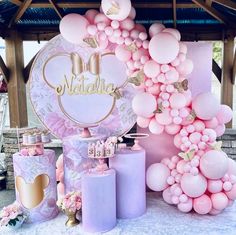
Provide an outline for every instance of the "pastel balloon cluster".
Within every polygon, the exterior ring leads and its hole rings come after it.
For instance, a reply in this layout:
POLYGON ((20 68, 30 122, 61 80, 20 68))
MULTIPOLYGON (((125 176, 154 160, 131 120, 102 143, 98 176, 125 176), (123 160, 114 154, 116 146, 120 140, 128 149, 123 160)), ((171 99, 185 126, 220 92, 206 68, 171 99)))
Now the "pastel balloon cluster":
POLYGON ((58 158, 58 159, 56 163, 56 178, 58 182, 59 180, 58 186, 57 184, 57 189, 59 197, 63 196, 64 194, 65 189, 64 186, 64 175, 63 158, 63 154, 61 154, 58 158))

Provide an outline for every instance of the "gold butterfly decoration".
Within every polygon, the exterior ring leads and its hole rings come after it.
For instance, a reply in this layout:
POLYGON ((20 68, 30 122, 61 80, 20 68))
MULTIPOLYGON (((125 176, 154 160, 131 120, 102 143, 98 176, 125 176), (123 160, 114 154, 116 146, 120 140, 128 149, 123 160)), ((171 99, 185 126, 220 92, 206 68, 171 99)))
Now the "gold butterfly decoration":
POLYGON ((188 90, 188 80, 186 79, 181 82, 176 82, 173 84, 174 86, 178 91, 178 92, 182 92, 181 93, 188 90))
POLYGON ((110 94, 111 96, 117 99, 119 99, 123 96, 122 95, 119 89, 117 88, 112 92, 110 94))
POLYGON ((114 1, 110 4, 113 5, 107 10, 106 15, 115 15, 119 14, 120 8, 118 3, 114 1))
POLYGON ((93 48, 97 48, 98 47, 98 43, 96 38, 94 37, 86 37, 88 38, 84 38, 83 41, 89 46, 93 48))
POLYGON ((144 81, 144 73, 141 69, 141 71, 139 71, 135 77, 132 77, 128 78, 128 82, 134 84, 136 86, 140 86, 144 81))
POLYGON ((196 114, 194 110, 191 110, 190 114, 187 116, 187 120, 190 121, 191 121, 195 120, 196 116, 196 114))
POLYGON ((158 103, 158 107, 157 110, 156 110, 153 112, 154 114, 158 113, 162 113, 163 111, 163 107, 161 102, 159 105, 158 103))
POLYGON ((195 150, 193 149, 187 152, 181 152, 177 155, 182 158, 186 161, 189 161, 193 159, 195 152, 195 150))
POLYGON ((221 146, 222 148, 222 141, 218 141, 212 144, 208 144, 208 146, 214 150, 221 151, 222 151, 221 146))
POLYGON ((132 43, 128 46, 126 46, 126 49, 132 52, 133 53, 137 51, 138 49, 138 48, 134 42, 132 43))

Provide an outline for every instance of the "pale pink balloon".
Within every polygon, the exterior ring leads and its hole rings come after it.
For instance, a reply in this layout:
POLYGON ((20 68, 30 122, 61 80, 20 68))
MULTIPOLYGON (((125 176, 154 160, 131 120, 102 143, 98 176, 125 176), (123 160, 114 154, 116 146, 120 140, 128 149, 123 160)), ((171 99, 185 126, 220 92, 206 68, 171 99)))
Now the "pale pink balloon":
POLYGON ((199 214, 203 215, 209 213, 211 211, 212 207, 212 203, 210 197, 205 194, 199 197, 194 199, 193 202, 193 207, 196 213, 197 212, 199 214))
POLYGON ((198 144, 200 142, 201 138, 202 135, 198 132, 193 132, 195 133, 191 133, 189 137, 190 141, 195 144, 198 144))
POLYGON ((121 21, 128 17, 130 13, 131 9, 131 1, 129 0, 102 0, 101 5, 102 9, 104 13, 109 19, 121 21), (112 10, 113 9, 115 9, 116 10, 114 14, 112 10))
POLYGON ((136 15, 136 11, 134 7, 131 7, 131 9, 128 17, 133 20, 135 19, 136 15))
POLYGON ((231 182, 228 181, 223 183, 223 188, 226 192, 232 190, 232 186, 233 186, 231 182))
POLYGON ((178 173, 183 174, 184 174, 184 168, 186 164, 186 161, 182 160, 181 160, 177 163, 177 167, 176 168, 178 173))
POLYGON ((179 52, 185 54, 187 54, 187 47, 185 43, 181 42, 180 43, 180 48, 179 52))
POLYGON ((177 56, 179 51, 179 43, 176 39, 175 37, 168 33, 162 33, 162 32, 151 38, 149 45, 149 52, 152 59, 161 64, 165 64, 169 63, 174 60, 177 56))
POLYGON ((211 215, 217 215, 221 213, 222 211, 221 210, 217 210, 213 208, 212 209, 209 213, 211 215))
POLYGON ((181 36, 180 32, 176 29, 171 28, 167 28, 165 29, 161 32, 166 32, 172 34, 179 42, 181 38, 181 36))
POLYGON ((226 192, 225 193, 229 199, 234 200, 236 200, 236 184, 234 184, 231 190, 226 192))
POLYGON ((228 169, 227 173, 230 175, 235 175, 236 177, 236 163, 233 159, 229 158, 228 159, 228 169))
POLYGON ((170 109, 165 109, 161 112, 163 113, 157 113, 155 116, 156 119, 159 124, 164 125, 168 125, 172 123, 172 118, 170 114, 170 109))
POLYGON ((222 136, 224 134, 225 130, 226 129, 225 124, 221 124, 219 125, 214 129, 216 133, 217 137, 222 136))
POLYGON ((115 20, 114 19, 111 23, 111 27, 114 29, 118 29, 120 26, 120 25, 119 21, 115 20))
POLYGON ((179 78, 179 74, 175 68, 171 68, 170 70, 165 73, 165 76, 168 81, 168 83, 172 83, 177 82, 179 78))
POLYGON ((148 127, 151 120, 149 118, 145 118, 138 116, 137 119, 137 125, 141 127, 142 128, 147 128, 148 127))
POLYGON ((213 117, 212 119, 205 121, 205 124, 206 128, 214 129, 219 125, 218 121, 216 117, 213 117))
POLYGON ((215 150, 210 150, 203 155, 200 160, 200 169, 203 175, 209 179, 219 179, 225 175, 228 169, 228 158, 226 154, 224 152, 215 150))
POLYGON ((152 94, 154 95, 158 95, 160 92, 160 85, 159 84, 155 84, 150 87, 148 87, 147 91, 152 94))
POLYGON ((192 103, 192 107, 194 110, 198 118, 205 120, 209 120, 216 116, 220 109, 220 103, 218 99, 210 92, 205 92, 207 93, 202 93, 195 97, 192 103))
POLYGON ((149 34, 151 38, 161 32, 165 29, 165 26, 163 24, 157 23, 155 23, 151 25, 149 29, 149 34))
POLYGON ((183 203, 179 203, 177 207, 178 207, 178 209, 182 212, 187 213, 191 211, 193 207, 193 202, 192 198, 190 198, 186 201, 188 202, 183 203))
POLYGON ((60 32, 63 37, 64 38, 69 42, 75 44, 80 44, 88 33, 87 31, 87 27, 89 23, 87 19, 83 16, 82 16, 78 14, 72 13, 63 17, 59 25, 60 32), (78 27, 79 25, 79 29, 78 31, 78 27))
POLYGON ((196 198, 204 194, 207 188, 207 181, 203 175, 199 174, 195 176, 189 173, 184 173, 184 174, 181 179, 181 187, 184 193, 190 197, 196 198))
POLYGON ((146 28, 141 24, 135 24, 135 29, 140 32, 146 32, 146 28))
POLYGON ((154 111, 156 110, 157 106, 157 104, 155 96, 152 95, 147 93, 139 93, 133 98, 132 103, 132 107, 135 113, 139 116, 147 118, 154 116, 154 111))
POLYGON ((153 78, 159 75, 160 71, 160 65, 153 60, 150 60, 146 62, 144 66, 144 72, 147 77, 153 78))
POLYGON ((171 107, 177 109, 179 109, 185 107, 186 103, 186 99, 184 95, 180 93, 173 93, 170 98, 169 100, 170 102, 171 107))
POLYGON ((156 191, 161 191, 167 188, 168 187, 167 180, 167 179, 170 175, 170 171, 168 167, 161 163, 157 163, 153 164, 147 169, 146 178, 147 185, 151 190, 156 191))
POLYGON ((164 126, 158 123, 154 117, 150 122, 149 127, 150 132, 154 134, 162 134, 164 130, 164 126))
POLYGON ((165 202, 169 204, 173 204, 171 199, 172 195, 170 191, 170 187, 166 188, 162 193, 162 196, 165 202))
POLYGON ((171 125, 166 125, 165 127, 165 131, 167 134, 174 135, 178 133, 179 133, 179 132, 181 128, 181 126, 176 124, 169 124, 171 125))
POLYGON ((233 113, 231 108, 229 106, 222 104, 224 105, 220 105, 220 107, 219 111, 216 116, 216 117, 220 124, 225 124, 231 121, 232 117, 233 117, 233 113))
POLYGON ((174 138, 174 145, 178 148, 180 148, 180 146, 182 143, 181 139, 181 135, 179 134, 177 134, 174 138))
POLYGON ((124 45, 120 45, 116 47, 115 52, 116 57, 120 60, 125 62, 129 60, 130 60, 130 59, 132 55, 131 51, 127 50, 125 46, 124 45))
POLYGON ((85 16, 87 20, 88 20, 90 24, 93 24, 94 23, 94 19, 95 17, 99 12, 98 11, 94 9, 89 9, 91 10, 86 11, 85 16))
POLYGON ((128 31, 132 31, 130 30, 134 29, 135 25, 134 21, 132 19, 128 18, 120 22, 120 25, 121 29, 127 30, 128 31))
POLYGON ((109 18, 108 18, 102 13, 100 13, 96 15, 94 19, 94 24, 100 23, 100 22, 104 23, 108 26, 110 23, 111 22, 109 18))
POLYGON ((228 204, 228 198, 225 193, 221 192, 214 194, 211 195, 211 197, 212 205, 214 209, 218 210, 222 210, 226 208, 228 204))
POLYGON ((210 193, 217 193, 222 191, 223 187, 223 182, 220 180, 208 180, 208 184, 207 188, 210 193))
POLYGON ((193 66, 194 68, 192 61, 189 59, 187 59, 185 60, 179 64, 176 68, 177 70, 180 74, 186 76, 184 75, 189 75, 193 70, 193 66))

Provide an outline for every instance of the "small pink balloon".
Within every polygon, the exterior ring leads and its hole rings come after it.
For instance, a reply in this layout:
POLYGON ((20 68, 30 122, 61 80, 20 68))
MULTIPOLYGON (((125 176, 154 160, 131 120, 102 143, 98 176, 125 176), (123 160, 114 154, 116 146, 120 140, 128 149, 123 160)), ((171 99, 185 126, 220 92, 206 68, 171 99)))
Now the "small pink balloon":
POLYGON ((167 183, 170 185, 173 185, 175 182, 175 178, 173 176, 169 176, 167 179, 167 183))
POLYGON ((191 133, 189 137, 190 141, 194 144, 198 144, 200 142, 201 138, 202 135, 198 132, 193 132, 195 133, 191 133))
POLYGON ((147 89, 147 91, 153 95, 158 95, 160 92, 160 85, 158 84, 153 84, 152 86, 147 89))
POLYGON ((170 70, 165 73, 165 75, 166 79, 170 82, 168 83, 173 83, 178 81, 179 77, 179 74, 176 69, 172 68, 170 70))
MULTIPOLYGON (((179 53, 178 57, 177 58, 179 59, 180 63, 185 61, 186 59, 186 55, 182 53, 179 53)), ((185 69, 188 69, 186 67, 185 65, 185 69)))
POLYGON ((183 203, 179 203, 177 207, 178 207, 178 209, 182 212, 187 213, 191 211, 193 207, 193 201, 190 197, 187 201, 188 202, 183 203))
POLYGON ((147 33, 143 32, 142 31, 139 35, 139 39, 143 41, 145 41, 146 40, 148 36, 147 33))
POLYGON ((186 44, 185 44, 182 42, 180 42, 180 53, 187 54, 187 48, 186 44))
POLYGON ((186 104, 186 99, 184 95, 180 93, 173 93, 171 96, 169 102, 170 100, 170 104, 172 108, 178 109, 183 108, 186 104))
POLYGON ((183 160, 181 160, 177 163, 177 167, 176 168, 178 173, 183 174, 184 174, 184 168, 186 164, 187 163, 183 160))
POLYGON ((170 171, 168 167, 161 163, 156 163, 149 166, 148 170, 147 168, 146 178, 147 186, 154 191, 161 191, 167 188, 168 187, 167 180, 167 179, 170 175, 170 171))
POLYGON ((199 120, 195 120, 192 125, 193 125, 196 131, 199 132, 203 131, 205 129, 205 125, 204 122, 203 122, 199 120))
POLYGON ((118 29, 120 26, 120 25, 119 21, 115 20, 114 19, 111 23, 111 27, 114 29, 118 29))
POLYGON ((138 30, 134 29, 133 29, 130 34, 131 36, 131 38, 135 39, 139 39, 138 38, 140 32, 138 30))
POLYGON ((167 28, 165 29, 161 32, 166 32, 172 34, 179 42, 181 38, 180 32, 176 29, 171 28, 167 28))
POLYGON ((120 22, 120 25, 121 29, 127 30, 128 31, 132 31, 130 30, 134 29, 135 25, 134 21, 132 19, 128 18, 120 22))
POLYGON ((88 34, 87 29, 87 27, 89 23, 87 19, 83 16, 78 14, 72 13, 63 17, 59 25, 60 32, 63 37, 64 38, 69 42, 71 43, 78 44, 82 42, 83 42, 84 37, 88 34), (78 28, 78 24, 79 26, 79 31, 78 28))
POLYGON ((228 204, 228 198, 225 193, 221 192, 214 194, 211 195, 211 197, 212 205, 214 209, 218 210, 222 210, 226 208, 228 204))
POLYGON ((223 182, 220 180, 208 180, 208 184, 207 188, 210 193, 217 193, 222 191, 223 187, 223 182))
POLYGON ((142 128, 147 128, 148 127, 151 120, 149 118, 145 118, 138 116, 137 119, 137 125, 141 127, 142 128))
POLYGON ((165 127, 165 131, 167 134, 174 135, 178 133, 179 133, 179 132, 181 128, 181 126, 179 125, 173 124, 169 124, 171 125, 166 125, 165 127))
POLYGON ((170 115, 170 109, 165 109, 161 112, 163 113, 157 113, 155 116, 157 122, 162 125, 168 125, 172 123, 172 117, 170 115))
POLYGON ((207 188, 207 181, 203 175, 199 174, 195 176, 189 173, 184 173, 184 174, 181 179, 181 187, 184 193, 190 197, 196 198, 204 194, 207 188))
POLYGON ((222 136, 224 134, 225 130, 226 129, 225 124, 221 124, 219 125, 214 129, 216 133, 217 137, 222 136))
POLYGON ((197 211, 197 213, 202 215, 207 214, 211 211, 212 207, 212 203, 210 197, 205 194, 199 197, 194 199, 193 202, 193 207, 195 211, 196 213, 197 211))
POLYGON ((229 106, 222 104, 224 105, 220 105, 220 107, 219 111, 216 116, 217 119, 220 124, 225 124, 231 121, 232 117, 233 117, 233 113, 231 108, 229 106))
POLYGON ((180 148, 181 143, 182 145, 181 137, 178 133, 174 138, 174 145, 178 148, 180 148))
POLYGON ((140 32, 146 32, 146 28, 141 24, 135 24, 135 29, 140 32))
POLYGON ((174 195, 174 196, 171 197, 172 203, 176 205, 179 203, 179 198, 178 197, 174 195))
POLYGON ((231 182, 227 181, 228 182, 224 182, 223 187, 224 190, 226 191, 230 191, 231 190, 233 186, 231 182))
POLYGON ((228 169, 228 158, 226 154, 224 152, 215 150, 210 150, 203 155, 200 160, 200 169, 203 175, 209 179, 219 179, 223 177, 226 173, 228 169))
POLYGON ((129 60, 130 60, 130 59, 132 55, 131 51, 127 50, 125 46, 121 45, 120 45, 116 47, 115 52, 116 57, 120 60, 125 62, 129 60))
POLYGON ((236 184, 234 184, 231 190, 226 192, 225 193, 230 200, 236 200, 236 184))
POLYGON ((180 74, 185 76, 190 74, 193 70, 193 66, 194 68, 192 61, 189 59, 187 59, 185 60, 179 64, 176 68, 177 70, 180 74))
POLYGON ((98 11, 94 9, 89 9, 91 10, 86 11, 85 16, 87 20, 88 20, 90 24, 93 24, 94 23, 94 19, 95 17, 99 12, 98 11))
POLYGON ((165 29, 165 26, 163 24, 157 23, 155 23, 151 25, 149 29, 149 34, 151 38, 161 32, 165 29))
POLYGON ((109 18, 108 18, 102 13, 100 13, 96 15, 94 19, 94 24, 100 23, 100 22, 104 23, 108 26, 110 23, 111 22, 109 18))
POLYGON ((149 77, 153 78, 159 75, 160 71, 160 65, 154 61, 153 60, 149 60, 149 61, 145 63, 144 68, 144 72, 147 77, 149 77))
POLYGON ((179 198, 180 202, 184 203, 188 201, 188 196, 184 194, 182 194, 182 196, 181 194, 179 198))
POLYGON ((152 95, 147 93, 139 93, 133 98, 132 103, 132 107, 135 113, 139 116, 147 118, 154 116, 154 111, 156 110, 157 106, 157 104, 155 96, 152 95))
POLYGON ((135 19, 136 15, 136 11, 134 7, 131 7, 131 9, 128 17, 133 20, 135 19))
POLYGON ((169 204, 173 204, 171 199, 172 195, 170 191, 170 187, 166 188, 162 193, 162 196, 165 202, 169 204))
POLYGON ((164 126, 158 123, 154 117, 150 122, 149 127, 150 132, 154 134, 158 134, 156 135, 163 133, 164 130, 164 126))

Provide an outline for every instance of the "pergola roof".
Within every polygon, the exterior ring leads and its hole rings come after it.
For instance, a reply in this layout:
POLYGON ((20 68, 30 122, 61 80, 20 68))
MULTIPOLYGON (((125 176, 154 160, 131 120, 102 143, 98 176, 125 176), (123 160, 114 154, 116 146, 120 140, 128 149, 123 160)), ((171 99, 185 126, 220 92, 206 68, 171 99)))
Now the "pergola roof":
MULTIPOLYGON (((172 27, 176 26, 187 39, 188 40, 201 40, 201 34, 212 34, 210 38, 221 39, 222 37, 222 33, 230 30, 231 33, 236 34, 236 1, 228 0, 191 0, 183 0, 179 1, 173 0, 150 0, 146 1, 142 0, 132 0, 132 4, 136 9, 136 22, 141 23, 148 27, 152 22, 162 22, 168 27, 172 27)), ((23 38, 26 40, 35 39, 37 40, 48 39, 58 33, 58 27, 60 18, 69 13, 76 13, 83 14, 89 9, 97 9, 100 7, 101 1, 88 0, 84 1, 78 1, 72 0, 68 1, 60 0, 56 1, 52 0, 44 1, 32 0, 19 1, 21 0, 13 0, 9 1, 4 1, 0 2, 0 20, 1 30, 0 35, 4 37, 8 30, 12 28, 16 28, 23 33, 23 38)))

